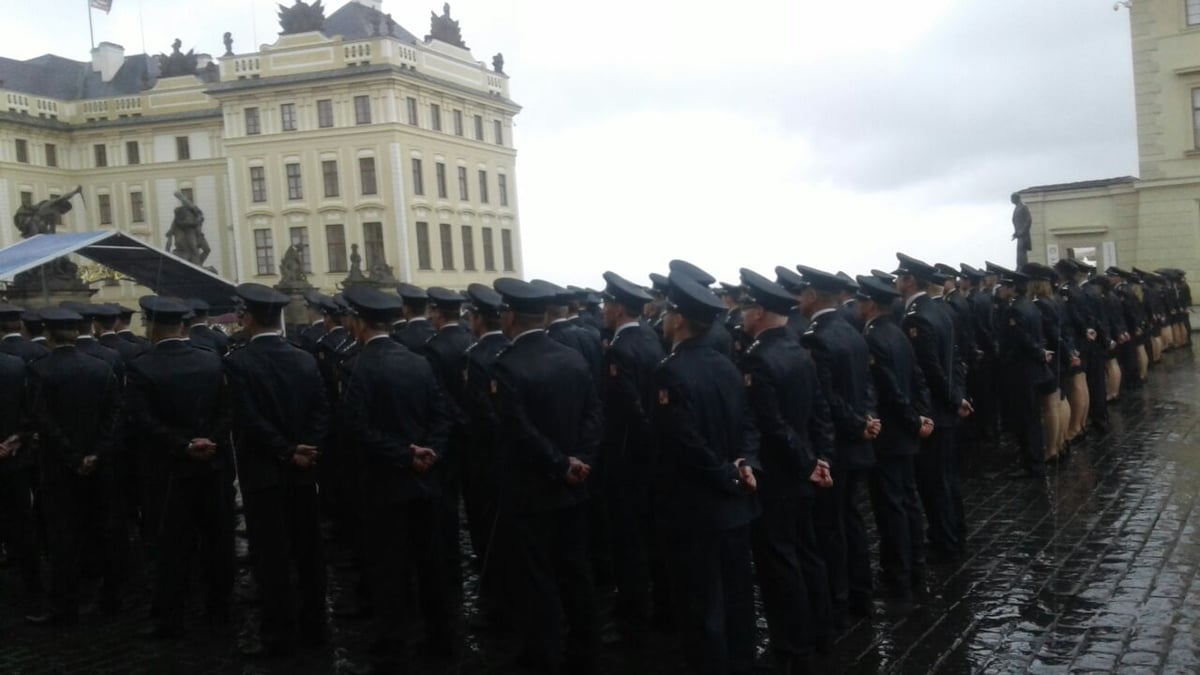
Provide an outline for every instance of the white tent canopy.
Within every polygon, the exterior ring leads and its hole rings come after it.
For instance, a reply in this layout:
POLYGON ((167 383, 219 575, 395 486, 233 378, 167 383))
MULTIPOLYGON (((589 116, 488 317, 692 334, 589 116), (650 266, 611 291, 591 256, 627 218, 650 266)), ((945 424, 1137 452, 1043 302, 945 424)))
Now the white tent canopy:
POLYGON ((11 281, 17 274, 32 269, 68 254, 77 254, 129 277, 158 294, 182 298, 201 298, 218 311, 231 307, 234 285, 213 273, 120 232, 97 231, 84 233, 40 234, 0 250, 0 279, 11 281))

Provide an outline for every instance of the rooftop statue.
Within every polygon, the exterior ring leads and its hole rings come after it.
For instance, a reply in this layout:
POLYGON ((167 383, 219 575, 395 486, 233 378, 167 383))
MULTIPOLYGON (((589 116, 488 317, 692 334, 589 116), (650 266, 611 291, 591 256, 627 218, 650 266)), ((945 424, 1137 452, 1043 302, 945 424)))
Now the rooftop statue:
POLYGON ((322 0, 316 0, 311 5, 301 0, 295 0, 295 4, 291 8, 280 5, 278 14, 281 28, 281 34, 291 34, 318 31, 323 27, 325 16, 322 0))
POLYGON ((160 76, 164 78, 185 75, 195 75, 197 68, 197 58, 192 49, 185 54, 181 52, 182 41, 177 39, 172 44, 173 50, 170 55, 161 54, 157 57, 159 62, 160 76))
POLYGON ((454 45, 464 49, 469 48, 463 41, 459 22, 450 17, 450 3, 445 3, 441 17, 431 11, 431 33, 425 37, 426 41, 434 39, 454 45))

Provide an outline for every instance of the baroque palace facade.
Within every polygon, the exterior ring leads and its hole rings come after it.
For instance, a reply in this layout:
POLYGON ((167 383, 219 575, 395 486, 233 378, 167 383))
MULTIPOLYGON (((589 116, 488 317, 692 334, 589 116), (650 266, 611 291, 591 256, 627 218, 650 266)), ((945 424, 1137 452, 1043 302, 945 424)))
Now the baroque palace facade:
POLYGON ((1140 175, 1026 188, 1020 192, 1033 217, 1031 260, 1054 262, 1061 257, 1086 258, 1103 266, 1137 267, 1151 270, 1161 267, 1178 267, 1193 277, 1200 273, 1200 0, 1132 0, 1127 4, 1130 14, 1140 175))
MULTIPOLYGON (((89 64, 49 55, 25 61, 0 59, 0 214, 12 215, 20 205, 84 189, 58 231, 69 232, 114 228, 162 249, 181 192, 205 213, 204 233, 212 252, 204 263, 234 282, 278 283, 281 257, 295 244, 312 284, 333 293, 357 262, 364 274, 418 284, 465 288, 469 283, 522 272, 512 121, 521 108, 511 100, 500 54, 489 67, 473 58, 447 8, 433 19, 432 35, 420 40, 381 12, 380 0, 351 0, 328 17, 280 16, 284 30, 275 43, 250 53, 235 53, 228 33, 225 56, 181 54, 179 42, 170 56, 125 55, 121 46, 101 42, 89 64)), ((114 299, 145 292, 130 282, 107 282, 99 297, 114 299)), ((17 242, 20 234, 10 224, 0 228, 0 246, 17 242)))

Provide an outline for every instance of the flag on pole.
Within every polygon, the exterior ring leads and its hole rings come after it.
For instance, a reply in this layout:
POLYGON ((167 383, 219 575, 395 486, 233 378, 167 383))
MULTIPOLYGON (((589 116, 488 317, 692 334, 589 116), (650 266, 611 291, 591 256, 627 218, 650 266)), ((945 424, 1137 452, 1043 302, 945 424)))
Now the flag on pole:
POLYGON ((106 13, 106 14, 110 12, 113 0, 90 0, 90 7, 94 9, 98 9, 106 13))

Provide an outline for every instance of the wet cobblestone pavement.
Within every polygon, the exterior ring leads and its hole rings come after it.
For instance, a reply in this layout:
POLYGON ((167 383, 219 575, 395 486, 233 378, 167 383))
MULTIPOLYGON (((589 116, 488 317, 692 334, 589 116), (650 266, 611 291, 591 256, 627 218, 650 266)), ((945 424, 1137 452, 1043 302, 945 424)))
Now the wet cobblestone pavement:
MULTIPOLYGON (((1102 437, 1090 436, 1041 482, 1005 480, 1013 450, 986 448, 970 456, 965 490, 970 534, 968 557, 952 565, 931 568, 916 612, 903 619, 868 618, 849 626, 818 672, 889 673, 1056 673, 1103 672, 1200 673, 1200 417, 1200 367, 1189 353, 1168 353, 1145 387, 1113 407, 1111 431, 1102 437)), ((126 607, 114 617, 86 611, 78 627, 40 628, 26 625, 12 602, 16 571, 0 570, 0 673, 15 675, 38 673, 340 673, 361 654, 367 640, 365 622, 334 619, 331 643, 279 662, 251 662, 237 655, 237 632, 251 620, 252 590, 246 570, 240 571, 234 628, 228 635, 210 635, 196 616, 187 624, 197 632, 185 640, 170 643, 146 642, 135 635, 146 623, 148 597, 142 563, 133 561, 126 607)), ((451 664, 414 663, 413 673, 509 673, 497 663, 507 650, 504 639, 480 628, 473 616, 463 658, 451 664)), ((635 655, 606 647, 601 660, 603 673, 678 673, 680 657, 668 638, 657 635, 648 651, 635 655)), ((346 568, 331 564, 330 603, 336 605, 353 580, 346 568)))

